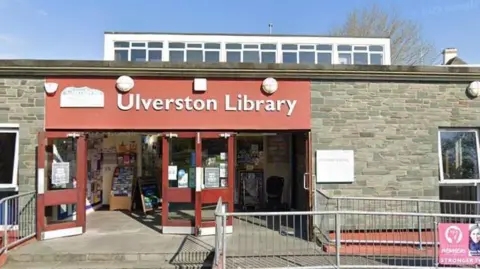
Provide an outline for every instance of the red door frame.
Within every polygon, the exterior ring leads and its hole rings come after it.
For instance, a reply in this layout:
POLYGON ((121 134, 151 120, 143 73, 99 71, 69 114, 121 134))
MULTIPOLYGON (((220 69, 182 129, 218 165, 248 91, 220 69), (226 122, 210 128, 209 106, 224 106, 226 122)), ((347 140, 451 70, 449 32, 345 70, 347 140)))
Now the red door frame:
MULTIPOLYGON (((200 195, 196 195, 196 220, 197 232, 200 228, 215 227, 215 221, 202 221, 202 206, 205 204, 217 203, 220 197, 222 197, 222 203, 227 205, 227 212, 234 212, 234 191, 235 183, 234 185, 235 171, 235 152, 234 133, 208 132, 199 133, 201 139, 223 138, 220 136, 224 134, 224 138, 227 139, 227 187, 221 188, 201 189, 200 195)), ((229 217, 227 220, 227 226, 231 226, 233 223, 233 217, 229 217)), ((202 150, 202 145, 200 142, 200 154, 202 150)))
POLYGON ((87 156, 87 149, 86 138, 83 134, 76 137, 76 146, 77 150, 76 155, 76 187, 72 189, 54 190, 55 191, 48 190, 49 181, 45 172, 47 158, 46 153, 46 146, 51 144, 53 139, 65 138, 72 137, 70 132, 60 132, 46 131, 44 132, 39 132, 37 136, 38 141, 37 158, 37 180, 41 180, 44 182, 37 182, 37 219, 36 232, 37 240, 42 240, 43 232, 79 227, 82 227, 82 234, 86 229, 86 186, 87 156), (50 206, 60 205, 63 204, 76 204, 76 220, 74 221, 47 225, 45 218, 45 207, 50 206))
MULTIPOLYGON (((169 188, 168 169, 170 158, 169 154, 170 148, 168 139, 170 139, 169 135, 175 135, 175 139, 182 138, 190 138, 197 139, 197 132, 173 132, 171 133, 166 133, 162 134, 162 199, 162 226, 195 227, 195 223, 189 220, 171 220, 168 218, 169 212, 169 208, 168 204, 171 202, 191 203, 195 203, 195 189, 189 188, 169 188)), ((195 156, 196 167, 201 161, 201 155, 197 154, 195 156)), ((201 144, 195 143, 195 152, 201 152, 201 144)))
MULTIPOLYGON (((228 205, 228 211, 233 213, 234 207, 233 201, 234 193, 235 160, 234 133, 215 132, 174 132, 170 133, 164 133, 162 136, 162 168, 162 226, 195 227, 195 234, 198 234, 199 228, 206 227, 215 227, 215 221, 208 221, 202 222, 202 205, 216 203, 221 196, 222 202, 228 205), (223 134, 227 140, 228 147, 227 152, 228 169, 227 188, 203 189, 198 193, 192 188, 170 188, 168 180, 169 150, 169 143, 168 139, 169 134, 174 134, 176 138, 195 138, 195 156, 196 168, 202 167, 202 139, 222 138, 221 135, 223 134), (172 220, 168 219, 168 202, 195 203, 195 218, 193 223, 189 220, 172 220)), ((234 219, 230 217, 227 221, 227 225, 232 225, 234 219)))

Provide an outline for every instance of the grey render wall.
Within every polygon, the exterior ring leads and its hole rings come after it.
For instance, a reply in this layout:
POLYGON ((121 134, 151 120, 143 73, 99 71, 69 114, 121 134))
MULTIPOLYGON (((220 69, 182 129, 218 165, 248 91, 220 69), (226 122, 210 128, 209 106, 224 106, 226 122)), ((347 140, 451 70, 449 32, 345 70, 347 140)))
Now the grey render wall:
POLYGON ((37 133, 44 128, 44 79, 28 79, 6 78, 0 78, 0 123, 20 123, 19 164, 18 181, 20 192, 31 191, 35 189, 35 165, 36 159, 35 150, 37 143, 37 133))
POLYGON ((480 127, 480 99, 471 100, 465 95, 466 84, 447 84, 342 82, 312 81, 312 137, 314 149, 353 149, 355 153, 355 167, 356 181, 352 184, 324 184, 316 186, 327 191, 328 195, 341 196, 411 197, 438 198, 439 193, 438 180, 438 127, 480 127))

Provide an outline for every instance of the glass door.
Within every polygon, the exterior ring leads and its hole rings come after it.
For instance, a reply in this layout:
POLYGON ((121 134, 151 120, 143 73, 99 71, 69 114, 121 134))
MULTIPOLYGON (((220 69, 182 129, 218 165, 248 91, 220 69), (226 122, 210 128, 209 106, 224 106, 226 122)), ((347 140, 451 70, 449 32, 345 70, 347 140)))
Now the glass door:
MULTIPOLYGON (((196 220, 198 231, 200 235, 210 235, 215 233, 215 211, 219 198, 222 197, 223 211, 233 212, 234 208, 234 197, 235 155, 234 138, 233 133, 205 133, 200 133, 201 164, 202 176, 200 180, 201 184, 200 188, 197 188, 196 211, 196 220)), ((227 232, 232 230, 233 218, 229 217, 227 220, 227 232)))
POLYGON ((195 234, 195 219, 196 215, 195 208, 195 192, 197 171, 197 167, 201 162, 201 155, 196 153, 200 151, 200 145, 198 142, 198 133, 167 133, 162 136, 162 153, 163 157, 162 170, 162 233, 185 234, 195 234))
POLYGON ((38 146, 37 163, 38 167, 37 176, 37 240, 43 240, 76 235, 84 233, 86 224, 86 213, 85 209, 86 197, 87 148, 85 136, 76 133, 58 132, 42 132, 38 134, 38 146))

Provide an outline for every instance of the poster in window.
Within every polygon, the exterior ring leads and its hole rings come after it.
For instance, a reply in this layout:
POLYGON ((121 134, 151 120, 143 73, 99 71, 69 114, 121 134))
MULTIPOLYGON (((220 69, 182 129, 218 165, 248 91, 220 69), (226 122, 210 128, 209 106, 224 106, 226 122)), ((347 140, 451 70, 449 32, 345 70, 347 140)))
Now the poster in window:
POLYGON ((51 183, 56 186, 61 185, 67 184, 69 183, 70 175, 70 163, 68 162, 58 162, 56 163, 52 163, 52 174, 51 183))
POLYGON ((206 188, 216 188, 220 186, 220 169, 215 167, 209 167, 204 169, 204 183, 206 188))

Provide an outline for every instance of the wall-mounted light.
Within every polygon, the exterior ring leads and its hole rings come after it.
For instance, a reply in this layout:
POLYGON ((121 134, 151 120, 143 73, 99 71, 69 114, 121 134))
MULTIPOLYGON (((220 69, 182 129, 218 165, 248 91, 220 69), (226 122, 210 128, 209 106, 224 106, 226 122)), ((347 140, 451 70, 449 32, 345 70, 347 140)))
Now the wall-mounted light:
POLYGON ((44 83, 44 88, 46 93, 49 94, 53 94, 57 91, 58 87, 58 84, 53 82, 48 82, 44 83))
POLYGON ((207 91, 207 79, 203 78, 195 78, 193 84, 193 90, 196 92, 203 92, 207 91))
POLYGON ((134 81, 131 77, 127 76, 121 76, 117 79, 116 84, 116 86, 117 90, 123 93, 125 93, 131 90, 134 86, 134 81))
POLYGON ((267 94, 272 94, 278 90, 278 84, 277 80, 271 77, 267 77, 269 78, 264 79, 262 83, 262 90, 267 94))
POLYGON ((472 81, 467 88, 467 93, 470 97, 475 98, 479 96, 480 94, 480 81, 472 81))

